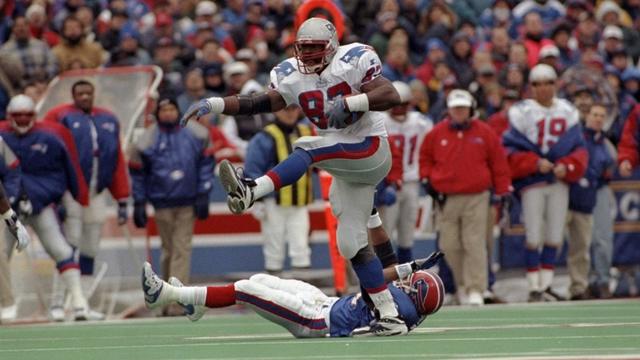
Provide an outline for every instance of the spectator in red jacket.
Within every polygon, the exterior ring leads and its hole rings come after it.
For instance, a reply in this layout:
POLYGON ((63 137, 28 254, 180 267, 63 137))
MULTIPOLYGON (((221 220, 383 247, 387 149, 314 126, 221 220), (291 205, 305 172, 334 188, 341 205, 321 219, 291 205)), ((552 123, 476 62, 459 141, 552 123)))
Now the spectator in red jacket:
POLYGON ((487 259, 486 228, 491 188, 497 196, 507 195, 511 184, 507 160, 499 139, 488 125, 474 119, 472 114, 475 101, 469 92, 462 90, 452 90, 447 97, 448 116, 428 133, 420 149, 420 176, 429 193, 437 203, 437 225, 440 231, 439 246, 446 254, 456 283, 458 299, 462 304, 483 305, 484 301, 482 295, 487 286, 487 259))

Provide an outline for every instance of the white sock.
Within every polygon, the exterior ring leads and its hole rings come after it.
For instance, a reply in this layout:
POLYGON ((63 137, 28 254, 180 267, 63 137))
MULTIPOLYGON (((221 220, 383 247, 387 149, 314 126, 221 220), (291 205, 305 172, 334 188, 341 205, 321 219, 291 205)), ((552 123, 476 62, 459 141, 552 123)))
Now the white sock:
POLYGON ((540 285, 540 271, 529 271, 526 273, 526 277, 529 287, 529 291, 539 291, 541 290, 540 285))
POLYGON ((205 305, 206 300, 207 288, 205 287, 198 287, 192 286, 194 287, 186 287, 176 288, 178 295, 178 301, 184 304, 201 305, 205 305))
POLYGON ((540 272, 540 287, 542 291, 543 291, 550 287, 552 283, 554 275, 554 270, 552 269, 546 269, 542 268, 540 272))
POLYGON ((80 270, 73 268, 65 271, 60 274, 71 295, 72 306, 75 308, 87 308, 88 304, 83 294, 80 281, 80 270))
POLYGON ((398 312, 390 292, 387 288, 386 290, 373 294, 369 294, 376 308, 379 312, 381 318, 398 317, 398 312))
POLYGON ((275 187, 273 182, 270 177, 265 175, 255 179, 256 185, 253 189, 255 199, 257 200, 274 191, 275 187))

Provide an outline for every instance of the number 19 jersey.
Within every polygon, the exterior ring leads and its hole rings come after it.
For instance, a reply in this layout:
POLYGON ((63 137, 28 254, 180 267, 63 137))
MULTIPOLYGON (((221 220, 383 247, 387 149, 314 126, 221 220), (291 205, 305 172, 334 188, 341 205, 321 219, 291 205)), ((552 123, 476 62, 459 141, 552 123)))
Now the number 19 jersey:
POLYGON ((387 135, 381 113, 373 111, 366 112, 359 120, 343 129, 330 128, 324 111, 328 108, 329 102, 339 96, 343 97, 360 94, 360 87, 381 75, 381 63, 379 58, 372 47, 359 43, 354 43, 339 47, 330 64, 319 74, 304 74, 299 71, 297 59, 289 58, 273 68, 270 74, 270 88, 279 92, 288 105, 297 104, 302 108, 305 114, 318 128, 319 135, 335 132, 341 132, 359 137, 387 135))

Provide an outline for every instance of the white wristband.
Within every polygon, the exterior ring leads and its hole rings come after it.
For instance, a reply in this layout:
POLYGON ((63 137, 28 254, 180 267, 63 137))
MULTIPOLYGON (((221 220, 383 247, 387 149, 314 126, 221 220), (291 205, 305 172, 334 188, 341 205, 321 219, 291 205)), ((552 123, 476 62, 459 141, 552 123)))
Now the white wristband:
POLYGON ((382 225, 382 222, 378 212, 376 212, 376 214, 370 216, 367 223, 367 228, 370 229, 374 229, 382 225))
POLYGON ((207 101, 211 107, 211 113, 217 114, 221 114, 224 111, 225 105, 224 99, 220 97, 212 97, 207 99, 207 101))
POLYGON ((10 219, 14 214, 14 213, 13 209, 9 208, 5 213, 0 214, 1 217, 6 220, 6 219, 10 219))
POLYGON ((369 102, 367 94, 361 94, 356 95, 352 96, 345 97, 345 101, 350 112, 364 112, 369 111, 369 102))
POLYGON ((396 273, 397 273, 400 280, 404 279, 413 273, 412 267, 411 267, 410 263, 404 263, 395 266, 396 273))

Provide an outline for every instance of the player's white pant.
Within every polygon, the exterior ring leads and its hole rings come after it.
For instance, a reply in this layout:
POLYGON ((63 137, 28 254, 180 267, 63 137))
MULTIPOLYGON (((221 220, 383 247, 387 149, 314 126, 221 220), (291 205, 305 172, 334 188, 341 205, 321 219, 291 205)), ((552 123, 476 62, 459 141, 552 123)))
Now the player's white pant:
POLYGON ((558 247, 562 244, 569 200, 569 187, 564 182, 557 182, 552 184, 540 186, 533 186, 522 191, 522 213, 524 218, 524 222, 526 235, 526 244, 528 249, 539 249, 543 244, 558 247), (542 230, 546 224, 546 231, 542 230))
POLYGON ((397 192, 397 200, 393 205, 380 207, 380 215, 382 219, 384 228, 391 237, 397 241, 397 245, 402 248, 413 248, 414 237, 419 205, 419 193, 420 187, 417 181, 402 183, 402 189, 397 192))
POLYGON ((286 245, 288 244, 289 256, 291 261, 291 265, 295 267, 306 267, 310 266, 310 259, 311 251, 309 245, 309 230, 310 226, 308 210, 306 206, 288 206, 284 207, 277 204, 274 198, 264 198, 265 211, 264 218, 261 220, 262 232, 264 239, 263 252, 265 259, 265 270, 276 271, 282 270, 285 258, 286 245))
POLYGON ((107 192, 104 191, 98 194, 91 194, 89 206, 83 208, 67 191, 63 197, 63 202, 66 212, 66 218, 64 222, 64 229, 66 237, 69 243, 78 248, 81 254, 88 257, 95 258, 97 255, 102 228, 106 218, 106 200, 107 192))
POLYGON ((372 137, 362 138, 342 133, 334 133, 324 136, 309 136, 300 138, 294 143, 295 147, 304 149, 312 156, 313 165, 329 172, 333 177, 329 198, 334 214, 338 220, 337 237, 339 250, 346 259, 352 259, 358 251, 368 245, 368 238, 366 225, 373 205, 373 198, 376 186, 389 172, 391 165, 391 155, 389 145, 386 137, 372 137))
MULTIPOLYGON (((42 210, 39 214, 27 217, 24 221, 25 225, 31 226, 37 235, 45 250, 56 263, 59 271, 64 282, 71 294, 72 304, 75 309, 87 309, 87 302, 82 293, 80 282, 80 272, 77 264, 73 259, 73 249, 67 242, 60 228, 56 212, 52 206, 48 206, 42 210)), ((5 232, 5 239, 11 239, 7 229, 5 232)), ((14 246, 8 245, 9 257, 14 246)))
POLYGON ((268 320, 281 325, 296 337, 325 337, 329 332, 329 314, 331 307, 338 298, 327 296, 317 288, 307 283, 296 280, 281 279, 274 276, 263 274, 257 274, 246 280, 240 280, 235 283, 236 301, 252 309, 261 316, 268 320))

